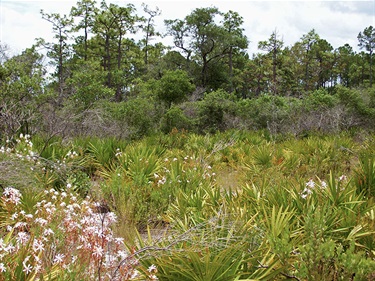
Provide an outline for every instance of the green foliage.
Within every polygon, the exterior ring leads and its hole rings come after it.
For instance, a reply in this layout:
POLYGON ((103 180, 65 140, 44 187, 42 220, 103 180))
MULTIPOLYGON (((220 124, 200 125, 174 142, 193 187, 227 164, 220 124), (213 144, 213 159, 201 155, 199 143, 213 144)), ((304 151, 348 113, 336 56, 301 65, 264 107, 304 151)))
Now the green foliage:
POLYGON ((158 265, 158 276, 160 280, 202 280, 200 281, 209 280, 235 280, 239 274, 240 269, 243 262, 242 254, 243 250, 241 247, 232 246, 218 252, 217 250, 212 251, 208 248, 201 250, 203 251, 195 252, 190 250, 173 253, 167 257, 162 257, 154 262, 158 265))
POLYGON ((166 252, 160 251, 154 251, 151 258, 140 259, 146 268, 153 264, 157 265, 157 277, 162 280, 237 280, 242 273, 246 272, 246 263, 244 251, 248 247, 242 234, 252 230, 250 224, 245 226, 234 218, 219 215, 209 221, 199 224, 192 228, 168 239, 161 241, 156 245, 146 245, 152 241, 150 235, 148 242, 140 237, 138 244, 142 247, 148 248, 171 249, 166 252))
MULTIPOLYGON (((368 52, 357 53, 347 44, 335 50, 312 29, 291 47, 285 47, 274 31, 268 41, 259 41, 259 48, 267 53, 249 57, 245 52, 248 41, 242 30, 243 18, 236 12, 223 13, 215 7, 195 9, 183 19, 166 20, 167 34, 172 36, 177 52, 159 43, 151 44, 150 38, 158 34, 151 18, 159 13, 145 8, 150 17, 148 22, 137 14, 133 4, 122 7, 102 2, 98 9, 94 0, 77 2, 69 17, 42 12, 42 17, 52 25, 54 43, 38 39, 38 44, 48 48, 55 80, 45 80, 41 57, 33 47, 10 59, 1 54, 0 69, 0 138, 4 143, 0 150, 0 188, 9 193, 9 185, 22 190, 22 201, 2 194, 0 213, 0 257, 0 280, 33 280, 38 277, 24 265, 44 262, 42 280, 87 280, 87 271, 91 272, 89 279, 112 280, 119 276, 101 274, 111 258, 111 250, 119 245, 99 237, 82 242, 83 226, 66 228, 68 218, 77 218, 75 226, 89 220, 100 213, 102 227, 109 211, 114 210, 120 219, 115 230, 130 241, 133 225, 142 231, 149 227, 158 227, 147 245, 140 239, 124 258, 123 252, 115 254, 121 264, 110 271, 133 274, 132 268, 137 259, 142 265, 142 279, 177 280, 373 280, 375 270, 374 146, 373 135, 375 113, 372 77, 373 27, 367 27, 358 37, 360 47, 368 52), (46 215, 55 234, 49 241, 47 256, 39 259, 32 243, 45 230, 29 215, 46 215), (79 254, 76 264, 71 267, 52 262, 58 251, 64 252, 66 261, 79 254), (24 231, 31 241, 11 251, 4 250, 16 243, 24 231), (139 41, 133 38, 141 24, 147 35, 139 41), (90 196, 99 201, 95 205, 76 198, 90 196), (39 132, 30 142, 29 136, 15 137, 18 133, 39 132), (94 255, 91 244, 102 247, 94 255), (356 128, 347 134, 341 130, 356 128), (254 133, 247 129, 262 129, 254 133), (158 129, 169 135, 158 134, 158 129)), ((95 232, 103 236, 103 228, 95 232)))
POLYGON ((335 106, 336 105, 338 101, 336 97, 328 93, 328 91, 324 89, 320 89, 310 93, 304 101, 306 105, 307 110, 323 110, 327 108, 331 108, 335 106))
POLYGON ((159 100, 164 101, 169 109, 172 104, 176 104, 184 101, 187 97, 187 95, 193 92, 196 87, 191 83, 187 73, 181 70, 176 70, 174 71, 166 71, 163 75, 161 79, 157 81, 156 86, 156 94, 159 100))
POLYGON ((374 110, 369 108, 368 104, 364 101, 360 91, 354 90, 339 86, 338 88, 337 86, 336 92, 339 98, 341 104, 342 103, 343 104, 351 110, 360 115, 365 116, 369 116, 370 120, 374 119, 374 110))
POLYGON ((186 130, 188 131, 192 129, 194 124, 194 120, 189 119, 184 113, 182 109, 178 107, 174 106, 172 106, 164 115, 162 120, 161 129, 163 132, 168 133, 172 131, 173 129, 182 130, 186 130))
POLYGON ((98 62, 92 61, 82 61, 76 63, 77 70, 76 68, 72 76, 66 82, 69 87, 72 94, 70 98, 72 103, 73 103, 81 109, 85 109, 91 107, 94 102, 98 100, 105 99, 111 99, 114 95, 114 90, 107 87, 104 83, 107 73, 101 70, 98 62))
POLYGON ((95 168, 99 170, 102 169, 110 168, 116 159, 115 156, 120 150, 126 146, 126 142, 122 142, 114 138, 90 138, 86 144, 85 147, 91 163, 97 167, 95 168))
POLYGON ((356 185, 359 193, 363 193, 367 198, 370 198, 375 196, 375 157, 372 155, 362 154, 364 155, 361 155, 359 160, 360 164, 357 171, 356 170, 355 181, 356 185))
POLYGON ((161 158, 164 152, 163 150, 158 150, 155 148, 149 147, 145 144, 140 143, 138 146, 130 146, 125 149, 118 157, 120 166, 124 169, 125 174, 133 183, 136 187, 140 187, 148 184, 150 180, 154 178, 154 174, 159 172, 160 168, 160 164, 161 158))
MULTIPOLYGON (((115 230, 126 238, 132 253, 129 258, 137 258, 142 265, 141 272, 148 279, 153 273, 161 280, 204 280, 209 276, 210 280, 282 280, 286 278, 313 280, 326 278, 330 280, 346 280, 354 275, 359 280, 369 279, 374 270, 374 232, 375 220, 372 187, 373 160, 370 156, 374 149, 372 135, 353 136, 349 134, 309 136, 301 139, 283 137, 271 140, 268 134, 257 132, 228 132, 205 136, 183 132, 174 131, 167 135, 156 135, 130 144, 117 139, 83 138, 66 141, 56 138, 47 143, 42 137, 35 137, 35 144, 31 144, 28 136, 8 143, 10 150, 4 148, 0 155, 5 162, 12 157, 24 157, 23 161, 36 171, 39 178, 33 185, 40 191, 47 187, 47 192, 36 192, 31 188, 24 187, 22 201, 17 207, 32 213, 43 196, 61 194, 55 190, 69 188, 83 197, 87 194, 99 202, 95 206, 105 213, 110 210, 116 212, 120 221, 115 230), (132 245, 133 225, 142 231, 149 227, 154 228, 147 246, 143 240, 132 245), (30 150, 43 148, 46 143, 45 156, 50 158, 30 157, 30 150)), ((11 206, 3 204, 0 211, 2 226, 17 223, 5 214, 11 206)), ((23 262, 29 251, 27 247, 20 260, 11 262, 16 265, 23 262)), ((66 279, 83 274, 77 267, 66 279)), ((64 239, 56 223, 56 239, 64 239)))
POLYGON ((107 122, 116 124, 115 130, 118 135, 130 139, 138 139, 143 136, 151 134, 154 130, 154 128, 158 125, 156 121, 160 115, 158 110, 153 102, 146 98, 136 97, 138 98, 132 98, 125 102, 117 103, 111 103, 109 102, 104 104, 106 112, 108 112, 109 116, 107 122))
POLYGON ((34 47, 26 50, 19 55, 11 58, 0 65, 0 90, 1 94, 0 99, 0 106, 1 110, 0 119, 0 138, 11 137, 21 133, 28 134, 37 130, 39 118, 38 107, 45 101, 48 96, 48 91, 43 91, 43 82, 44 84, 43 74, 44 68, 42 64, 42 55, 38 54, 34 47))
POLYGON ((226 114, 230 114, 233 110, 234 102, 230 99, 230 95, 223 90, 218 90, 210 93, 206 93, 202 101, 199 102, 199 127, 201 131, 208 132, 214 132, 220 130, 224 130, 226 127, 226 114))
POLYGON ((292 119, 291 112, 296 114, 296 110, 299 110, 298 101, 292 98, 287 98, 275 96, 267 95, 263 95, 258 98, 251 100, 240 101, 237 108, 239 116, 246 120, 250 128, 267 128, 271 124, 278 123, 276 124, 281 124, 287 121, 288 118, 292 119))
POLYGON ((163 150, 158 150, 141 143, 138 145, 129 146, 122 151, 117 151, 116 157, 117 161, 101 173, 106 177, 107 181, 103 189, 105 198, 110 204, 114 208, 120 212, 122 216, 129 215, 129 222, 137 224, 141 227, 154 220, 158 220, 158 215, 162 213, 169 201, 167 194, 167 190, 157 182, 155 177, 161 168, 161 157, 163 154, 163 150), (126 206, 126 210, 122 209, 126 206))
POLYGON ((361 49, 365 49, 369 54, 370 64, 370 69, 369 73, 370 79, 370 89, 372 86, 372 82, 373 84, 372 77, 373 77, 372 68, 373 63, 372 60, 373 60, 372 55, 375 49, 374 43, 375 39, 375 30, 373 26, 369 26, 364 29, 363 32, 360 32, 357 37, 359 41, 359 44, 358 44, 361 49))
POLYGON ((231 85, 234 65, 236 61, 232 58, 242 56, 242 52, 247 46, 247 39, 241 27, 243 23, 243 19, 238 13, 231 11, 225 14, 219 11, 217 7, 209 7, 205 8, 196 8, 188 15, 184 19, 164 20, 167 30, 167 34, 173 36, 175 47, 179 48, 186 57, 187 69, 195 75, 196 86, 211 87, 215 90, 227 79, 231 85), (230 61, 226 64, 224 58, 230 61), (216 69, 220 69, 219 74, 216 69))

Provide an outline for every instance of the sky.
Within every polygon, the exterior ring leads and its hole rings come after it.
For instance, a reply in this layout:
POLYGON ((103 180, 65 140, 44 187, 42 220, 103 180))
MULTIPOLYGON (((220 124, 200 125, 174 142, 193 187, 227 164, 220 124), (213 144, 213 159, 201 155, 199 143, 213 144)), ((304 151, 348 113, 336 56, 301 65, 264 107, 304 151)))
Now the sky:
MULTIPOLYGON (((244 32, 250 42, 248 50, 249 55, 260 52, 257 48, 258 42, 268 39, 275 29, 284 42, 284 46, 291 46, 305 34, 314 29, 321 38, 327 40, 335 49, 347 43, 352 46, 355 51, 359 51, 357 35, 370 25, 375 26, 375 0, 361 1, 317 1, 313 0, 307 1, 272 1, 218 0, 214 1, 206 0, 177 0, 173 1, 167 0, 149 0, 117 1, 107 0, 107 3, 114 3, 119 5, 134 4, 137 9, 137 14, 142 15, 143 11, 140 4, 145 3, 152 9, 158 7, 163 13, 155 19, 156 29, 160 32, 165 32, 164 19, 182 19, 196 8, 202 8, 216 6, 221 12, 236 11, 244 20, 244 32)), ((47 13, 69 14, 71 7, 75 5, 77 1, 63 0, 41 0, 37 1, 31 0, 0 0, 0 43, 9 45, 12 54, 16 54, 35 43, 35 38, 44 38, 47 42, 52 40, 52 29, 51 24, 41 18, 40 9, 47 13)), ((165 38, 163 42, 167 45, 173 46, 171 38, 165 38)))

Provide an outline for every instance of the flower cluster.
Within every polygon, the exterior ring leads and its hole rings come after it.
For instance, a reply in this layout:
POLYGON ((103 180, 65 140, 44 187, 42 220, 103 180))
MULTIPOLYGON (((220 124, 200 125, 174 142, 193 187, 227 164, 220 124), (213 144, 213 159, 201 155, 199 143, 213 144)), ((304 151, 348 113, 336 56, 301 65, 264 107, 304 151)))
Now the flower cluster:
POLYGON ((305 199, 311 194, 312 194, 315 187, 315 183, 311 178, 306 184, 306 186, 302 192, 301 191, 301 196, 304 200, 305 199))
MULTIPOLYGON (((305 186, 304 190, 300 194, 303 199, 305 199, 311 194, 312 194, 316 186, 316 183, 312 180, 314 179, 310 179, 305 185, 305 186)), ((328 184, 324 181, 320 181, 319 185, 320 189, 326 189, 327 185, 328 184)))
POLYGON ((77 157, 78 155, 79 154, 75 151, 71 151, 71 149, 66 155, 64 159, 72 159, 77 157))
MULTIPOLYGON (((0 275, 9 280, 14 280, 15 276, 22 276, 26 279, 34 275, 36 280, 48 278, 49 274, 59 274, 68 280, 73 276, 80 279, 89 280, 135 280, 139 274, 137 270, 139 262, 132 254, 125 250, 123 239, 114 236, 111 226, 118 220, 113 212, 100 212, 100 204, 93 202, 89 199, 81 200, 70 190, 59 192, 53 189, 47 190, 43 193, 43 199, 38 202, 27 213, 21 206, 22 195, 16 188, 6 187, 1 198, 1 204, 6 207, 6 214, 2 214, 4 223, 0 229, 0 233, 4 235, 0 240, 0 275)), ((155 271, 151 271, 150 280, 156 280, 155 271)))
MULTIPOLYGON (((203 179, 214 177, 216 176, 216 173, 214 172, 210 173, 210 172, 212 169, 212 168, 209 164, 208 166, 207 164, 206 169, 202 176, 203 176, 203 179)), ((216 180, 214 179, 213 179, 214 181, 216 180)))
POLYGON ((8 202, 13 204, 17 205, 20 203, 21 197, 22 196, 19 190, 16 189, 12 187, 6 187, 3 192, 1 199, 5 202, 8 203, 8 202))
POLYGON ((79 155, 75 150, 71 150, 60 160, 53 161, 49 161, 40 157, 38 153, 33 150, 33 144, 31 140, 31 136, 27 134, 25 135, 21 134, 18 138, 13 140, 7 139, 6 146, 0 146, 0 153, 14 156, 21 160, 32 162, 35 166, 30 168, 32 169, 39 168, 45 172, 47 171, 51 172, 56 171, 65 171, 69 169, 68 164, 73 162, 79 155))
POLYGON ((200 160, 195 158, 191 156, 186 156, 180 159, 176 157, 170 159, 165 157, 164 161, 164 165, 161 172, 153 174, 154 182, 159 186, 167 184, 173 184, 186 185, 190 183, 192 179, 197 177, 203 178, 203 180, 211 181, 215 181, 216 172, 212 172, 212 167, 209 165, 202 164, 200 160))
POLYGON ((3 145, 0 149, 0 153, 11 154, 15 155, 18 158, 22 160, 34 161, 38 161, 38 155, 35 151, 31 150, 33 149, 33 144, 31 140, 31 136, 27 134, 26 135, 20 134, 19 138, 18 138, 13 141, 9 139, 6 140, 6 147, 4 146, 3 145))

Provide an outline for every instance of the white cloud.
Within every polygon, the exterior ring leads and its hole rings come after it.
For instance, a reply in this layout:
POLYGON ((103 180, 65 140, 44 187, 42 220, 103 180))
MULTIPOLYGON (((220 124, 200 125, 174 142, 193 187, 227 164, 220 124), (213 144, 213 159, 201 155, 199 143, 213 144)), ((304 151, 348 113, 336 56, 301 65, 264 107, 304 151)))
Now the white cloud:
POLYGON ((40 12, 42 8, 48 13, 69 13, 71 6, 76 3, 73 1, 57 1, 59 2, 51 1, 48 2, 44 1, 8 1, 0 0, 0 16, 1 20, 0 39, 2 43, 8 44, 13 51, 18 53, 34 44, 36 38, 45 38, 47 41, 52 40, 51 27, 49 23, 42 19, 40 12))
MULTIPOLYGON (((151 9, 157 6, 162 10, 162 16, 156 19, 156 28, 160 31, 165 31, 163 19, 171 19, 182 18, 191 13, 194 8, 214 6, 218 7, 220 11, 225 12, 233 10, 239 13, 244 19, 245 34, 251 42, 249 46, 249 53, 257 52, 257 45, 259 41, 268 39, 275 28, 285 41, 285 47, 293 44, 309 31, 314 28, 321 38, 325 39, 336 48, 348 43, 357 51, 357 34, 369 25, 375 25, 375 1, 317 1, 313 0, 307 1, 259 1, 199 0, 180 1, 134 0, 132 1, 110 1, 120 5, 132 3, 136 5, 138 13, 142 13, 141 2, 148 3, 151 9)), ((0 0, 0 39, 3 43, 7 43, 14 50, 18 52, 32 45, 39 36, 48 40, 52 40, 51 28, 50 24, 41 18, 40 9, 48 13, 54 13, 67 14, 76 1, 58 0, 28 0, 0 0)))

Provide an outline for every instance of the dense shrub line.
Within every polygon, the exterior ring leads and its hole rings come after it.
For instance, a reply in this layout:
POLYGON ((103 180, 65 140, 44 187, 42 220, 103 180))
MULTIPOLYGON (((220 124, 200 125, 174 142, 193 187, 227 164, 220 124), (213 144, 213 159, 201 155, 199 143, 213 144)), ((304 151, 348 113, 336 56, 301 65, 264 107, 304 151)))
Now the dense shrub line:
POLYGON ((192 101, 186 101, 179 104, 173 104, 168 107, 153 98, 139 96, 120 103, 115 103, 107 101, 99 101, 95 103, 88 109, 75 108, 69 105, 60 110, 54 112, 53 116, 47 113, 46 117, 39 120, 43 124, 37 128, 30 127, 30 129, 47 135, 74 136, 85 136, 114 137, 132 139, 138 139, 161 131, 165 133, 171 132, 174 128, 197 133, 211 133, 233 129, 242 130, 253 130, 266 129, 271 134, 288 134, 299 136, 312 131, 326 133, 335 133, 354 128, 373 130, 375 122, 375 93, 372 89, 362 90, 349 89, 338 85, 334 90, 328 91, 324 89, 316 90, 301 98, 277 96, 267 94, 251 99, 242 99, 220 90, 207 93, 198 100, 192 101))

